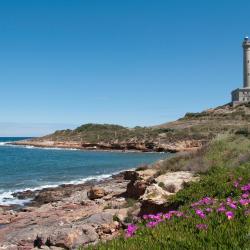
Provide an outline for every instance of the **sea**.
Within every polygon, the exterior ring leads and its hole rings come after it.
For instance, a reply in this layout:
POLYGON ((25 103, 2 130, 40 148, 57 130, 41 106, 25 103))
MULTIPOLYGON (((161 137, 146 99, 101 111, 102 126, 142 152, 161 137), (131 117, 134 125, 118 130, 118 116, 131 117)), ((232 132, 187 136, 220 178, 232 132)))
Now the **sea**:
POLYGON ((152 153, 130 152, 114 152, 92 151, 86 151, 74 149, 48 148, 38 148, 30 146, 17 146, 7 144, 16 141, 26 139, 28 137, 0 137, 0 205, 24 205, 30 200, 18 200, 11 195, 15 192, 29 190, 37 190, 49 187, 55 187, 62 184, 76 184, 83 183, 90 180, 100 180, 111 176, 122 171, 140 166, 140 165, 149 164, 161 159, 169 157, 169 153, 152 153))

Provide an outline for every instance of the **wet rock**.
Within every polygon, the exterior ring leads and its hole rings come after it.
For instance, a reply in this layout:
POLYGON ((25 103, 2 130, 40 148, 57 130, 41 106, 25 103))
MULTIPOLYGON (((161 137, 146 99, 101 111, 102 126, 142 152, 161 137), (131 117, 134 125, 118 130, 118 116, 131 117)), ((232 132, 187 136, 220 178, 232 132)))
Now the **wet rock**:
POLYGON ((21 192, 13 193, 13 196, 18 198, 21 199, 33 199, 30 204, 33 206, 39 206, 43 204, 51 203, 60 201, 64 198, 66 197, 70 197, 75 192, 84 190, 84 189, 89 187, 90 183, 84 183, 86 184, 81 184, 75 185, 71 184, 63 185, 53 188, 47 188, 40 190, 33 191, 29 190, 21 192))
POLYGON ((19 199, 25 200, 26 199, 32 199, 39 193, 38 189, 37 191, 27 190, 26 191, 18 192, 12 194, 13 196, 18 198, 19 199))
POLYGON ((93 187, 88 191, 87 195, 90 200, 99 199, 105 196, 106 194, 107 196, 107 192, 103 189, 98 187, 93 187))

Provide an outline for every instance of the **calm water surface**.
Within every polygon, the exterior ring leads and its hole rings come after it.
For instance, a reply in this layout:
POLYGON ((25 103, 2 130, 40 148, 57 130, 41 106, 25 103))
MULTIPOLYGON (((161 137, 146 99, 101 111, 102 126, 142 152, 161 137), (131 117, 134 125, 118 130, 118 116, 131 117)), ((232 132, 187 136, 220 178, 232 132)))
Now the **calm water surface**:
POLYGON ((56 186, 65 183, 81 183, 87 180, 107 178, 114 173, 135 167, 142 164, 152 163, 160 159, 168 157, 168 154, 156 153, 129 153, 107 152, 101 152, 74 150, 38 148, 31 147, 6 145, 6 142, 16 141, 25 138, 16 138, 10 137, 0 138, 0 204, 20 204, 24 202, 15 200, 11 195, 14 191, 18 191, 28 189, 39 189, 45 187, 56 186))

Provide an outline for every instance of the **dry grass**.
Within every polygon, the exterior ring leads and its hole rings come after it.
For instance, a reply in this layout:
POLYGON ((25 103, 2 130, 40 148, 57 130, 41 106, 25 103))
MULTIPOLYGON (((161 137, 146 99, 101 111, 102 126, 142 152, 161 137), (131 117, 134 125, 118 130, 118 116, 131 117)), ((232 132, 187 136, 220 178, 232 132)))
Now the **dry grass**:
POLYGON ((155 165, 155 168, 158 169, 157 175, 160 175, 170 171, 191 171, 194 173, 206 173, 210 169, 215 166, 227 165, 228 167, 232 167, 237 166, 246 162, 250 161, 250 140, 247 136, 235 135, 223 134, 225 135, 219 135, 208 144, 201 149, 194 153, 190 153, 180 154, 172 158, 161 161, 155 165))

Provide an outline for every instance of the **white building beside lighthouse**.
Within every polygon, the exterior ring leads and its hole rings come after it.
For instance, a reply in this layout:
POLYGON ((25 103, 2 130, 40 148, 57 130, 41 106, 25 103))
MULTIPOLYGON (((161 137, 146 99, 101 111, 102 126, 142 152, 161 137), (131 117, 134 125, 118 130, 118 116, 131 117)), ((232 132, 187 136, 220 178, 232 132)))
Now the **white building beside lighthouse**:
POLYGON ((247 36, 246 38, 245 36, 243 43, 242 42, 243 52, 243 88, 239 88, 235 90, 232 91, 232 104, 235 105, 246 102, 250 102, 250 41, 247 36))

